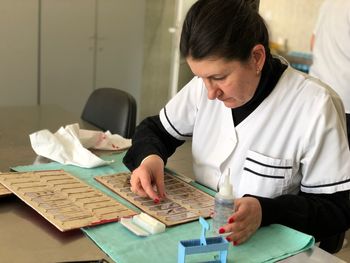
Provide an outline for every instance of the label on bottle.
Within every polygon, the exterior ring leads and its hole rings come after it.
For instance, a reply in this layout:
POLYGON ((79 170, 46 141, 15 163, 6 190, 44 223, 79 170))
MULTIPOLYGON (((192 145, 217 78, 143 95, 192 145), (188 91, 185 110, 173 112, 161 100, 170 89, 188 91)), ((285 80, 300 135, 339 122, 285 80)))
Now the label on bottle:
POLYGON ((216 198, 215 201, 215 206, 214 210, 213 221, 212 230, 214 233, 219 235, 219 230, 222 226, 227 224, 229 217, 233 214, 234 210, 234 205, 233 200, 216 198))

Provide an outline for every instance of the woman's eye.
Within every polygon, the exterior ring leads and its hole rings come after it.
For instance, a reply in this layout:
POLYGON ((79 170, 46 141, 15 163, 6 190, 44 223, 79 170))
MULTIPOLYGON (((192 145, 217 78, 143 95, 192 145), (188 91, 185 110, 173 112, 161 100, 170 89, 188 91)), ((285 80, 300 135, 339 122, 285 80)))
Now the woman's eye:
POLYGON ((225 79, 224 75, 223 77, 212 77, 213 80, 217 81, 224 80, 225 79))

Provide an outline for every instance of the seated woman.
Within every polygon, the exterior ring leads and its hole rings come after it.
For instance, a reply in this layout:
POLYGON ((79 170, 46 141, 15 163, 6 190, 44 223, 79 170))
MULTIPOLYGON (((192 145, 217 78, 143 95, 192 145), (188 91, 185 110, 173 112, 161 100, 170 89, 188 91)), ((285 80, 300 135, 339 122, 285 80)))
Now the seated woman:
POLYGON ((344 108, 340 99, 334 91, 319 81, 292 68, 280 57, 270 55, 268 31, 262 18, 245 0, 199 0, 190 9, 184 22, 180 44, 180 50, 195 76, 179 93, 170 100, 157 116, 147 118, 140 123, 133 138, 133 143, 123 161, 132 172, 131 183, 133 192, 141 196, 148 196, 158 202, 165 196, 163 170, 168 157, 186 140, 192 139, 193 164, 196 181, 215 190, 222 179, 221 175, 230 168, 231 174, 230 178, 236 196, 235 210, 220 229, 220 233, 229 233, 226 238, 236 246, 246 241, 260 227, 275 223, 279 223, 312 235, 318 240, 346 231, 350 223, 350 204, 349 200, 350 178, 350 154, 347 142, 344 108))

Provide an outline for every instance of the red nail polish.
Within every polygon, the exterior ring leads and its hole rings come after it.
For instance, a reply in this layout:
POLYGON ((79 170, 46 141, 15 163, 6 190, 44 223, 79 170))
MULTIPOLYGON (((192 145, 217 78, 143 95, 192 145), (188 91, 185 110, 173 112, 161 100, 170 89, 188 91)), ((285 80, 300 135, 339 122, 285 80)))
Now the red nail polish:
POLYGON ((159 198, 155 198, 154 201, 155 204, 158 204, 160 202, 159 198))
POLYGON ((225 230, 222 228, 219 229, 219 234, 221 234, 225 233, 225 230))
POLYGON ((233 241, 232 240, 232 238, 230 237, 226 237, 226 240, 229 242, 233 241))
POLYGON ((237 241, 234 241, 233 244, 235 246, 237 246, 238 245, 237 241))
POLYGON ((230 224, 234 222, 234 219, 232 218, 230 218, 228 222, 229 224, 230 222, 230 224))

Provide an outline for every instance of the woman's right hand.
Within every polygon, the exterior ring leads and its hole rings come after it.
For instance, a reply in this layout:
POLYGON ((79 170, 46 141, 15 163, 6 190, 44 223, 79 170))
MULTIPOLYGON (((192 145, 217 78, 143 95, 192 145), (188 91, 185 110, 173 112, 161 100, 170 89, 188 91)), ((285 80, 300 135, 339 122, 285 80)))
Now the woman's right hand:
POLYGON ((148 155, 142 162, 139 167, 135 169, 132 173, 130 181, 131 185, 131 190, 136 194, 143 197, 150 197, 156 203, 165 198, 164 175, 164 163, 162 159, 157 155, 148 155), (156 187, 156 192, 154 189, 154 184, 156 187))

